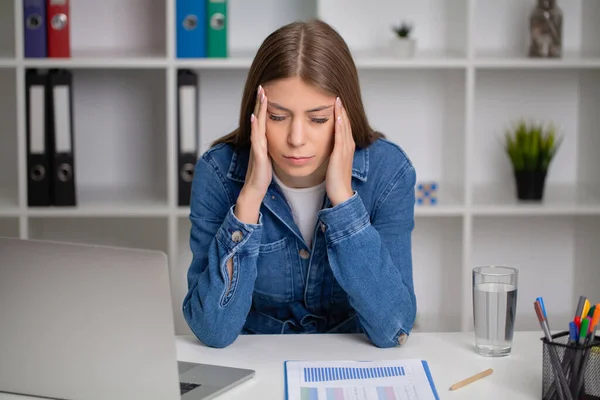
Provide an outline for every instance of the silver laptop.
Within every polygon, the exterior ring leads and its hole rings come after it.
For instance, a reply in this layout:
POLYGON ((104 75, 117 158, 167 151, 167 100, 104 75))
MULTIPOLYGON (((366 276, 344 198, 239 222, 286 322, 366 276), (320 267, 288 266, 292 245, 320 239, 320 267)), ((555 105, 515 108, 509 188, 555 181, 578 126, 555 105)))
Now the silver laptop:
POLYGON ((167 257, 162 252, 54 242, 0 238, 0 392, 38 396, 43 398, 92 400, 99 399, 171 399, 200 400, 210 399, 254 376, 254 370, 234 367, 177 362, 167 257))

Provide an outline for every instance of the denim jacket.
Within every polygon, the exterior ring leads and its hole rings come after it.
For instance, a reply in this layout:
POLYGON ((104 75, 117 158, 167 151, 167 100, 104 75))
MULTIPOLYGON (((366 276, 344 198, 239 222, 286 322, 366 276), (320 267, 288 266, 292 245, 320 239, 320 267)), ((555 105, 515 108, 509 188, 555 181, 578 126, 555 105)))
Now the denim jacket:
POLYGON ((416 313, 416 301, 413 284, 411 238, 414 225, 415 184, 416 176, 412 163, 400 147, 385 139, 379 139, 367 148, 355 150, 352 174, 353 197, 333 207, 326 195, 316 223, 312 245, 308 247, 294 220, 290 209, 282 192, 273 180, 260 207, 259 219, 256 224, 243 223, 234 214, 236 199, 244 183, 249 157, 249 150, 235 150, 230 144, 219 144, 206 151, 197 161, 192 184, 190 245, 193 256, 188 272, 188 292, 183 301, 183 313, 190 328, 201 342, 210 347, 227 347, 241 334, 337 333, 364 333, 374 346, 389 347, 403 344, 412 329, 416 313), (226 263, 233 257, 233 275, 231 286, 226 263))

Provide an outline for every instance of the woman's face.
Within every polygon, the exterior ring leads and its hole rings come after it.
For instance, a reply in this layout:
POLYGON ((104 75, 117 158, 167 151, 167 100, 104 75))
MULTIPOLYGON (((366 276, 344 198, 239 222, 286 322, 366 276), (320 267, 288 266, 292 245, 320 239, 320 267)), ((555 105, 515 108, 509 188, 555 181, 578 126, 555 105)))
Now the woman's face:
POLYGON ((334 140, 334 109, 335 97, 327 94, 314 87, 308 85, 297 77, 278 80, 264 85, 264 89, 268 100, 266 120, 266 134, 268 145, 268 150, 273 162, 274 171, 284 184, 293 187, 307 187, 317 185, 325 179, 329 157, 333 148, 334 140))

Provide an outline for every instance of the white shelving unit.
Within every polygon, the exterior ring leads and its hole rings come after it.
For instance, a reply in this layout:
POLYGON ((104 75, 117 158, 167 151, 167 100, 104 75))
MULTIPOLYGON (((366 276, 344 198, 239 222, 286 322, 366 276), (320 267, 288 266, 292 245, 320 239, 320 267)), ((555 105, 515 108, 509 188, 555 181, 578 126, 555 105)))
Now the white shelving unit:
POLYGON ((0 235, 141 247, 162 250, 169 255, 177 333, 190 333, 180 313, 190 259, 188 208, 177 206, 176 167, 176 73, 179 68, 191 68, 199 74, 200 150, 205 151, 211 141, 235 128, 242 87, 254 52, 269 32, 292 20, 319 17, 332 24, 344 36, 356 57, 365 104, 372 125, 405 148, 416 166, 419 180, 439 180, 441 187, 439 206, 417 207, 414 240, 414 276, 419 304, 418 331, 471 330, 471 268, 481 264, 507 264, 521 269, 517 329, 539 329, 531 308, 534 298, 543 295, 554 325, 564 329, 580 293, 600 301, 600 143, 600 26, 600 0, 558 0, 564 12, 565 57, 558 60, 526 59, 527 21, 534 0, 432 0, 427 2, 380 0, 365 2, 361 0, 229 0, 229 59, 175 59, 174 0, 74 1, 71 10, 73 58, 69 59, 23 59, 22 0, 0 1, 0 217, 0 235), (26 68, 66 67, 73 72, 78 208, 27 208, 24 83, 26 68), (550 169, 545 200, 540 204, 521 204, 515 200, 513 177, 501 143, 504 128, 521 116, 555 121, 566 138, 550 169), (387 56, 387 45, 392 38, 391 25, 405 19, 415 21, 418 52, 413 59, 401 60, 387 56))

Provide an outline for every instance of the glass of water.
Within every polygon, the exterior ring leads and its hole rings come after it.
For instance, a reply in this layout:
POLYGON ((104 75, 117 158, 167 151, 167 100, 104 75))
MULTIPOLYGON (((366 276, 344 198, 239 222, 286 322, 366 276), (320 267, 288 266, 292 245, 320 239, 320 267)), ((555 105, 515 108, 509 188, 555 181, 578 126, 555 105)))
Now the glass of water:
POLYGON ((511 353, 516 314, 518 285, 518 270, 512 267, 500 266, 480 266, 473 269, 472 283, 473 299, 473 308, 475 343, 477 353, 486 356, 497 357, 509 355, 511 353))

